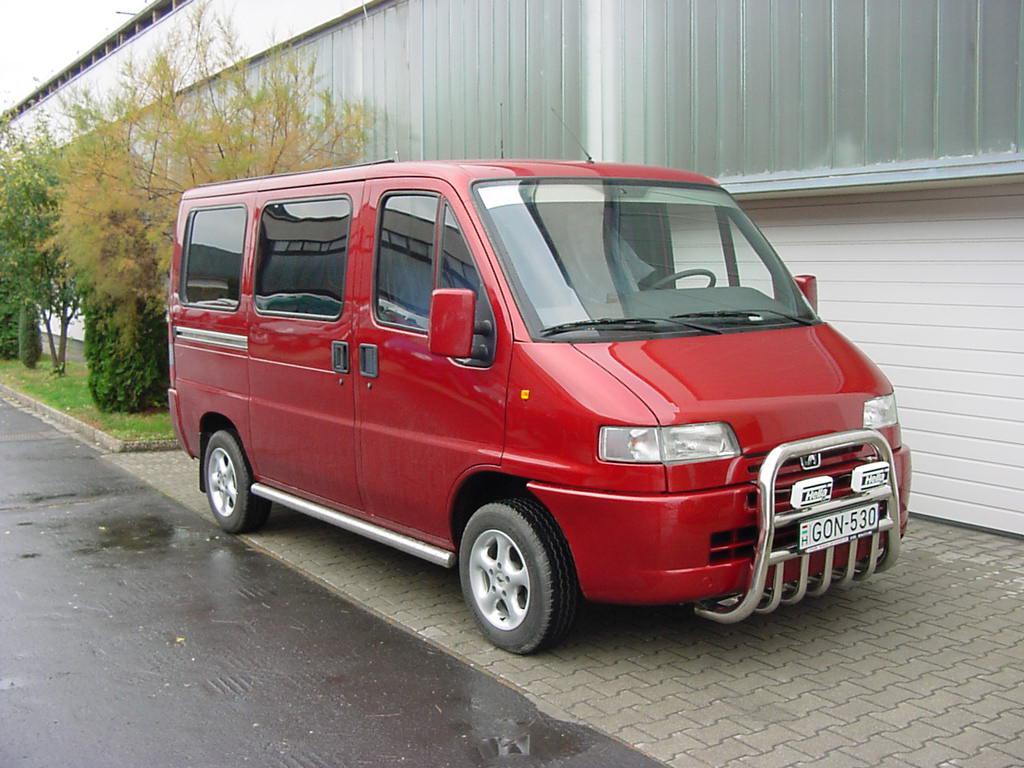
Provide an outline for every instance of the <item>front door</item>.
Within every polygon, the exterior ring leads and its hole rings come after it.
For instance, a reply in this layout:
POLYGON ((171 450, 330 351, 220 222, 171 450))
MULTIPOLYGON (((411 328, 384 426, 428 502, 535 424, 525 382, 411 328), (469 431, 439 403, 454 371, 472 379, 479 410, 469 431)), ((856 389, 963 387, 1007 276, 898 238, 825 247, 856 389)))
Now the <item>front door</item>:
POLYGON ((419 179, 368 182, 366 193, 376 221, 373 266, 363 283, 370 307, 359 317, 353 361, 358 380, 356 400, 359 415, 361 483, 367 507, 373 514, 407 532, 443 543, 449 539, 448 499, 459 481, 474 467, 498 465, 503 443, 506 388, 511 347, 495 276, 486 260, 479 257, 483 244, 453 190, 443 183, 419 179), (484 332, 474 340, 484 360, 459 360, 433 355, 428 350, 427 333, 430 298, 434 287, 469 288, 477 292, 477 324, 484 332))
POLYGON ((357 271, 348 259, 354 216, 361 203, 362 183, 317 188, 316 197, 300 197, 288 191, 265 194, 259 199, 257 240, 252 274, 249 347, 250 359, 250 415, 254 462, 260 479, 305 496, 354 509, 362 509, 357 477, 353 384, 351 370, 354 306, 345 293, 357 271))

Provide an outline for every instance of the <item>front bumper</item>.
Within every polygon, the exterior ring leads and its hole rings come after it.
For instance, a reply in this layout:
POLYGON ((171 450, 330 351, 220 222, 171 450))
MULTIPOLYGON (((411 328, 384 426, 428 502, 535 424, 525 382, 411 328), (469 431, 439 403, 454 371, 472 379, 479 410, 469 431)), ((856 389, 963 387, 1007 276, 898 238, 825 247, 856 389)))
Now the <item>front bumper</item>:
MULTIPOLYGON (((719 621, 740 621, 758 608, 773 609, 781 602, 795 602, 806 594, 821 594, 834 578, 840 581, 865 577, 892 564, 898 555, 900 537, 906 525, 910 480, 910 452, 904 447, 893 452, 879 432, 858 430, 778 446, 761 464, 757 485, 752 483, 682 494, 638 495, 594 492, 531 482, 528 487, 549 509, 567 538, 584 596, 594 601, 625 604, 666 604, 698 602, 700 614, 719 621), (856 443, 869 444, 894 467, 885 490, 887 514, 879 534, 856 541, 852 558, 848 557, 852 546, 845 544, 807 556, 772 550, 776 517, 773 483, 768 478, 787 457, 812 452, 823 441, 835 446, 856 443), (735 549, 736 557, 716 562, 712 542, 726 531, 756 530, 747 555, 735 549), (891 510, 899 509, 898 525, 891 510), (704 602, 724 598, 713 605, 704 602), (864 561, 870 556, 873 568, 864 561)), ((868 494, 845 498, 836 506, 850 506, 868 500, 868 494)), ((795 520, 777 516, 786 525, 796 524, 795 520)), ((828 511, 821 507, 810 510, 813 515, 828 511)))

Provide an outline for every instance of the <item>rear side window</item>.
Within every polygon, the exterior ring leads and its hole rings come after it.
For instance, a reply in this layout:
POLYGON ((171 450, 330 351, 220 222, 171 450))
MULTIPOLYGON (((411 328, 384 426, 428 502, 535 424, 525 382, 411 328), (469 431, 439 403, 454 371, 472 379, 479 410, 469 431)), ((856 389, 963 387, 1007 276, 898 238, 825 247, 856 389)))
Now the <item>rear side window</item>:
POLYGON ((434 233, 437 213, 438 199, 436 195, 420 193, 416 194, 394 194, 385 199, 381 219, 376 274, 376 316, 382 322, 420 330, 427 330, 433 278, 434 233))
POLYGON ((247 212, 243 206, 195 211, 192 216, 186 247, 185 267, 182 285, 183 300, 187 303, 206 305, 219 308, 232 309, 238 307, 241 270, 247 212))
POLYGON ((330 318, 339 318, 342 309, 347 247, 351 214, 351 202, 346 198, 271 203, 266 206, 261 217, 259 255, 255 279, 254 300, 258 311, 330 318))

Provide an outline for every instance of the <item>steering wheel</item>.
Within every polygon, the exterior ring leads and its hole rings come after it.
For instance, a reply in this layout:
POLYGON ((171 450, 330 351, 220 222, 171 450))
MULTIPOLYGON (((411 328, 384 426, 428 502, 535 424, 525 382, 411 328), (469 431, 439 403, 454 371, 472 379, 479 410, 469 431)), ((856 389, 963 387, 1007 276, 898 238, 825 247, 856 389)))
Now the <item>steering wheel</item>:
POLYGON ((661 288, 668 284, 673 283, 680 279, 696 276, 706 277, 708 280, 708 288, 715 287, 717 280, 715 273, 707 269, 699 268, 694 268, 676 272, 659 279, 650 285, 648 289, 656 289, 661 288))

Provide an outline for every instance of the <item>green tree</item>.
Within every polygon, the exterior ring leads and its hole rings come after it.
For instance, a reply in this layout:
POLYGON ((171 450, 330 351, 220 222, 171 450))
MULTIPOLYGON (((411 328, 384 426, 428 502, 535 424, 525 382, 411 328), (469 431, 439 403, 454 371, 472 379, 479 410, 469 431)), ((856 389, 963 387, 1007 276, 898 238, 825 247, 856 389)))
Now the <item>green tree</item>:
POLYGON ((6 123, 0 127, 0 251, 0 274, 10 283, 6 290, 18 306, 26 302, 32 304, 45 324, 52 366, 56 372, 63 373, 66 363, 68 326, 79 309, 80 298, 75 279, 64 251, 55 240, 58 205, 57 195, 59 182, 60 149, 43 123, 30 130, 19 130, 6 123))
POLYGON ((26 303, 21 308, 18 319, 18 356, 23 365, 30 369, 35 369, 42 353, 39 319, 34 304, 26 303))
MULTIPOLYGON (((109 369, 110 380, 93 388, 97 392, 115 392, 122 370, 134 372, 124 386, 143 392, 159 388, 139 385, 138 375, 164 376, 166 370, 142 362, 166 354, 166 333, 150 321, 165 312, 168 272, 175 241, 175 225, 181 193, 203 183, 348 163, 361 157, 365 144, 366 114, 361 106, 336 102, 329 89, 317 88, 316 63, 286 48, 248 62, 228 21, 212 14, 205 3, 194 5, 186 30, 170 34, 145 62, 133 62, 124 69, 118 89, 102 98, 83 93, 66 106, 75 135, 65 154, 57 240, 69 256, 86 293, 85 311, 102 315, 102 322, 88 324, 89 330, 114 334, 124 356, 138 349, 140 364, 109 369)), ((88 350, 111 350, 106 340, 86 341, 91 375, 100 368, 88 350)), ((135 407, 111 400, 107 407, 135 407)))
POLYGON ((13 262, 0 239, 0 359, 12 359, 18 356, 18 314, 20 303, 17 287, 16 272, 13 262))
MULTIPOLYGON (((141 345, 130 343, 125 338, 126 327, 123 322, 116 322, 110 307, 95 302, 88 309, 85 319, 86 329, 85 354, 89 364, 88 383, 91 395, 99 408, 104 411, 137 412, 166 403, 166 381, 168 370, 166 342, 141 345)), ((167 330, 164 312, 140 307, 136 309, 136 322, 130 329, 137 339, 166 339, 167 330)))

